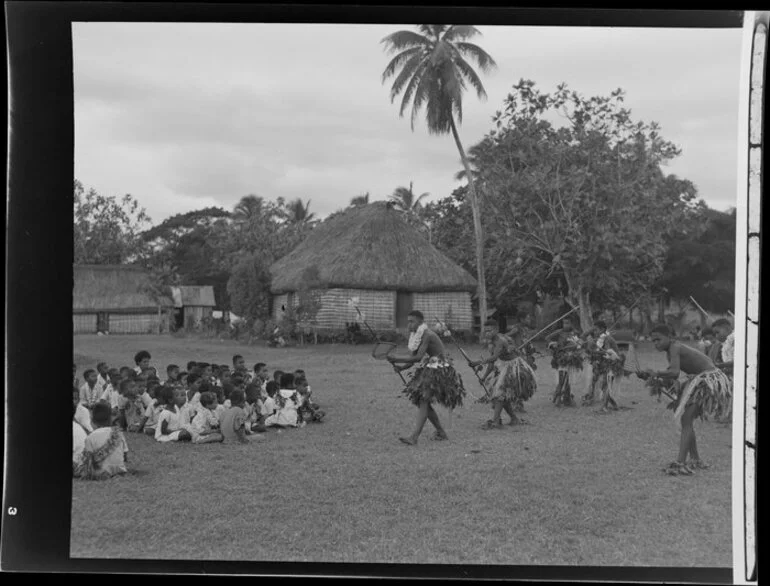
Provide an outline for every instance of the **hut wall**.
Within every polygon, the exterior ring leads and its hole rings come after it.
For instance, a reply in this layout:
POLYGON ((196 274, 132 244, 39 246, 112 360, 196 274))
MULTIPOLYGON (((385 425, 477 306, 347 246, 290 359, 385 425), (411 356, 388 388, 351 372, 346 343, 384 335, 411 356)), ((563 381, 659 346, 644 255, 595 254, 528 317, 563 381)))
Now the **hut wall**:
POLYGON ((213 316, 213 308, 206 306, 185 306, 183 310, 184 312, 184 323, 186 328, 191 321, 193 327, 198 327, 204 318, 213 316))
POLYGON ((415 292, 413 298, 413 308, 420 311, 424 314, 426 323, 433 325, 436 318, 447 320, 452 328, 460 330, 471 330, 473 319, 470 292, 445 292, 423 293, 415 292), (451 308, 451 317, 449 314, 451 308))
POLYGON ((274 295, 273 298, 272 316, 275 321, 280 321, 282 314, 281 307, 288 303, 288 294, 284 294, 280 295, 274 295))
POLYGON ((73 314, 73 334, 92 334, 97 332, 97 315, 93 313, 91 314, 73 314))
POLYGON ((319 328, 340 329, 344 330, 346 322, 355 322, 358 318, 358 314, 355 308, 348 306, 348 300, 353 297, 359 297, 358 305, 368 324, 374 329, 393 329, 395 325, 395 313, 396 291, 385 291, 350 289, 330 289, 323 292, 321 300, 322 305, 316 317, 319 328))
POLYGON ((141 314, 109 314, 109 334, 142 334, 157 333, 159 318, 157 313, 151 314, 141 314))

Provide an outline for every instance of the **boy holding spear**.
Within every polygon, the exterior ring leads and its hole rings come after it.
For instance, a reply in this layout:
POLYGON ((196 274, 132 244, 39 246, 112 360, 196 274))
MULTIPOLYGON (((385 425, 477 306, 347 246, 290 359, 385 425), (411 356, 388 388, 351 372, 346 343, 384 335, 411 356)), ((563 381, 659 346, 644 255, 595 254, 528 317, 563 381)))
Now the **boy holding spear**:
POLYGON ((704 469, 709 467, 702 462, 698 453, 693 423, 696 417, 720 416, 728 407, 731 394, 729 381, 723 372, 719 370, 707 356, 697 350, 672 339, 668 327, 663 324, 652 329, 652 340, 657 350, 666 353, 669 364, 667 369, 662 371, 644 370, 636 374, 644 380, 656 379, 672 385, 678 396, 668 407, 675 410, 674 416, 681 431, 678 459, 670 464, 663 470, 670 475, 690 475, 694 469, 704 469), (677 382, 681 372, 689 376, 683 386, 677 382), (691 459, 687 461, 688 454, 691 459))
POLYGON ((499 324, 494 320, 490 319, 484 324, 484 338, 491 356, 484 360, 469 362, 469 366, 475 370, 482 365, 487 365, 486 371, 481 378, 485 380, 492 375, 491 394, 490 398, 493 405, 493 416, 482 428, 487 429, 494 429, 502 427, 501 415, 503 408, 511 418, 509 425, 514 425, 520 422, 513 410, 513 406, 520 401, 527 400, 532 396, 536 388, 534 373, 528 362, 521 356, 512 339, 499 333, 499 324))

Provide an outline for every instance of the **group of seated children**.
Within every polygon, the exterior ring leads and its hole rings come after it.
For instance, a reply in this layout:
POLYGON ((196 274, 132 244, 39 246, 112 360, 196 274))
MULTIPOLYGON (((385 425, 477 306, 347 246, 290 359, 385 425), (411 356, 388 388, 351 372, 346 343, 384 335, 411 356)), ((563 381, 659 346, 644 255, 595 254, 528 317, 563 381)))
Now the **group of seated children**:
POLYGON ((167 379, 162 383, 154 367, 150 366, 151 355, 143 350, 135 355, 136 368, 110 368, 103 362, 83 373, 84 383, 78 387, 73 363, 73 472, 75 476, 90 479, 105 478, 126 472, 125 464, 128 448, 122 432, 143 433, 153 436, 158 442, 227 443, 248 443, 252 437, 261 439, 268 429, 304 427, 307 423, 320 422, 325 414, 311 398, 311 390, 303 369, 292 372, 275 371, 271 381, 265 363, 257 363, 252 371, 247 370, 242 356, 234 355, 232 372, 228 366, 190 361, 185 372, 173 363, 166 368, 167 379))

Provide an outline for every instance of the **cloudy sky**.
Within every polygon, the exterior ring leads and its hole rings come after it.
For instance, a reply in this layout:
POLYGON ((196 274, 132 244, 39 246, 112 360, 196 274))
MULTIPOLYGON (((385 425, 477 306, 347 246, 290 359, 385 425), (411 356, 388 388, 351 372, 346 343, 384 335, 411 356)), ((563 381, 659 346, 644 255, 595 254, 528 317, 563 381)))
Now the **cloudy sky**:
MULTIPOLYGON (((401 119, 380 76, 389 59, 379 42, 385 35, 413 25, 126 23, 74 23, 73 32, 75 107, 75 175, 84 185, 107 195, 134 194, 156 224, 173 214, 213 205, 231 209, 243 195, 254 193, 264 197, 311 200, 310 208, 321 217, 346 205, 353 196, 369 191, 374 199, 384 199, 397 187, 413 182, 416 193, 430 192, 432 199, 447 196, 459 184, 452 178, 461 165, 452 137, 429 135, 421 118, 412 133, 408 118, 401 119)), ((492 128, 491 117, 519 78, 531 79, 545 92, 563 82, 584 95, 607 95, 619 86, 627 91, 626 103, 635 119, 660 122, 663 136, 680 146, 683 153, 667 170, 692 180, 708 204, 720 210, 735 205, 738 98, 741 29, 662 29, 480 26, 476 42, 497 60, 498 69, 483 78, 489 100, 480 103, 473 93, 466 96, 460 135, 467 149, 492 128)))

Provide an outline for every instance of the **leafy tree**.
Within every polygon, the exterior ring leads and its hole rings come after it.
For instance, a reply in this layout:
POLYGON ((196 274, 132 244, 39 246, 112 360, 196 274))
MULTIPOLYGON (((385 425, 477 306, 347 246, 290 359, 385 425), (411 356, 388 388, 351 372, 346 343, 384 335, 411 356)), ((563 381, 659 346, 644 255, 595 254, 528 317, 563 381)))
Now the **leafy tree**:
POLYGON ((499 280, 518 284, 547 281, 555 277, 566 295, 579 305, 582 328, 592 325, 591 294, 599 289, 607 298, 628 299, 649 288, 661 275, 666 251, 665 239, 697 197, 690 182, 662 174, 661 166, 678 155, 680 150, 660 136, 658 124, 633 123, 629 110, 622 108, 623 90, 616 90, 608 97, 587 98, 560 85, 554 94, 540 94, 533 82, 523 80, 514 86, 494 120, 496 127, 471 149, 476 178, 484 195, 486 225, 494 252, 491 262, 500 273, 499 280), (565 121, 560 127, 551 122, 559 113, 565 121))
POLYGON ((222 208, 211 207, 172 216, 160 224, 149 229, 142 234, 146 247, 143 264, 154 272, 166 285, 213 285, 217 305, 224 309, 228 309, 227 283, 230 271, 225 246, 231 214, 222 208))
POLYGON ((486 319, 487 301, 483 256, 483 236, 479 203, 469 162, 461 142, 456 124, 462 123, 462 95, 468 84, 472 86, 481 100, 487 96, 480 78, 467 59, 474 61, 483 72, 491 71, 497 64, 482 48, 466 40, 480 34, 476 27, 465 25, 420 25, 417 32, 404 30, 393 33, 382 40, 388 53, 396 53, 383 72, 382 81, 395 77, 390 93, 391 103, 403 91, 403 96, 399 113, 402 117, 411 104, 411 129, 419 112, 425 106, 428 131, 432 134, 452 134, 467 174, 473 218, 476 243, 476 274, 478 282, 478 298, 482 323, 486 319))
POLYGON ((128 194, 119 199, 114 196, 102 196, 92 188, 86 192, 81 182, 76 179, 74 183, 74 262, 78 264, 120 264, 134 261, 143 255, 143 242, 139 235, 144 225, 150 223, 150 218, 134 197, 128 194))
POLYGON ((268 266, 259 254, 255 254, 242 258, 233 268, 232 273, 227 282, 227 290, 230 300, 231 309, 236 314, 250 321, 268 319, 270 310, 270 277, 268 266))
POLYGON ((265 203, 263 198, 260 196, 250 194, 242 197, 234 209, 233 218, 239 221, 246 221, 252 218, 262 215, 265 203))
POLYGON ((667 299, 688 300, 692 294, 707 311, 722 313, 733 309, 735 286, 735 259, 736 213, 735 208, 726 213, 702 206, 696 209, 689 220, 670 240, 663 273, 658 283, 659 288, 665 288, 667 299))

